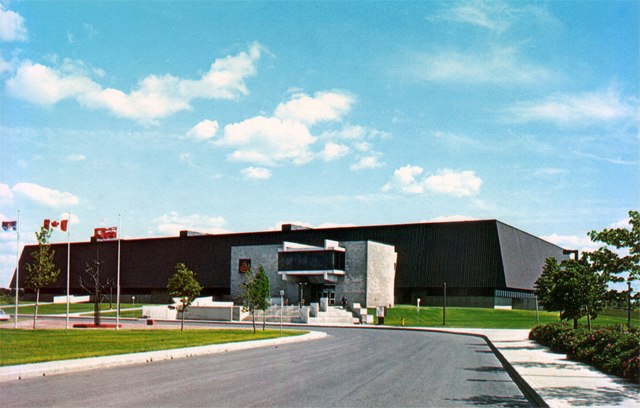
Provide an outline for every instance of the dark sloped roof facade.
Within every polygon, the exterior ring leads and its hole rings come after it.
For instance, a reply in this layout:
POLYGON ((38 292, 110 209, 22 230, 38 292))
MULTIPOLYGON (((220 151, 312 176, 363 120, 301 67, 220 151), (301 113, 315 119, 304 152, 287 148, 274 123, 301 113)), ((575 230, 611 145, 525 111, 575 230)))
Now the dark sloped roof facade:
MULTIPOLYGON (((411 288, 437 288, 445 281, 450 288, 506 288, 531 290, 547 257, 565 258, 561 248, 495 220, 476 221, 330 228, 326 229, 298 229, 279 231, 129 240, 121 240, 121 291, 135 292, 165 289, 169 278, 173 274, 176 263, 183 262, 196 273, 207 294, 228 294, 230 283, 230 255, 232 246, 249 245, 277 245, 285 241, 321 246, 325 239, 340 241, 357 241, 368 240, 394 245, 398 254, 396 277, 396 291, 411 288)), ((79 290, 79 279, 88 264, 97 258, 101 260, 101 275, 115 279, 117 268, 117 241, 104 241, 95 243, 72 243, 71 248, 71 287, 79 290)), ((54 244, 55 261, 62 271, 56 283, 49 288, 53 292, 63 293, 66 283, 67 244, 54 244)), ((30 259, 29 245, 22 254, 20 262, 22 272, 30 259)), ((21 273, 21 288, 24 277, 21 273)))

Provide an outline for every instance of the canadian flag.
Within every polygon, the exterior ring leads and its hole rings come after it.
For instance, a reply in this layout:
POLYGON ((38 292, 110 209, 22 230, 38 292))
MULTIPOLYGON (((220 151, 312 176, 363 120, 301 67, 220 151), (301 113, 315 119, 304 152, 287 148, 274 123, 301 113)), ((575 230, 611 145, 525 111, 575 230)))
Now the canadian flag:
POLYGON ((50 230, 53 228, 58 228, 62 231, 67 231, 68 227, 68 220, 63 220, 59 221, 46 219, 44 221, 44 228, 48 230, 50 230))

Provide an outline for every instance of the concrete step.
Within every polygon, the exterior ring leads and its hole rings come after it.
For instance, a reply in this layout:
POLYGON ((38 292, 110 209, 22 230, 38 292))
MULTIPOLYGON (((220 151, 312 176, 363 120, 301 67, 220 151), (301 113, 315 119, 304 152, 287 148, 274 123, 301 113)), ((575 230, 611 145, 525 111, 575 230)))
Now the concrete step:
POLYGON ((309 317, 309 324, 347 324, 349 325, 354 324, 354 318, 351 312, 337 307, 330 307, 325 311, 319 311, 317 317, 309 317))

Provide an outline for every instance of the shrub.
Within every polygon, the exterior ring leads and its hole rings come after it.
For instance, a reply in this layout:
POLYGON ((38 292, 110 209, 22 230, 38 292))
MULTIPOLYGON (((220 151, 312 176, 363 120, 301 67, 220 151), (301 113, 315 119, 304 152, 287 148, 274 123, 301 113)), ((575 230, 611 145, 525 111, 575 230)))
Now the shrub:
POLYGON ((640 332, 637 328, 627 329, 623 326, 611 326, 590 331, 583 329, 572 329, 568 324, 558 323, 552 323, 534 327, 529 334, 529 338, 549 347, 553 351, 566 353, 568 358, 589 364, 604 372, 632 380, 636 382, 640 381, 640 332))
POLYGON ((568 353, 564 347, 562 339, 565 335, 573 329, 565 322, 557 322, 555 323, 545 324, 533 327, 529 334, 529 338, 536 341, 541 344, 548 347, 553 351, 557 352, 568 353))

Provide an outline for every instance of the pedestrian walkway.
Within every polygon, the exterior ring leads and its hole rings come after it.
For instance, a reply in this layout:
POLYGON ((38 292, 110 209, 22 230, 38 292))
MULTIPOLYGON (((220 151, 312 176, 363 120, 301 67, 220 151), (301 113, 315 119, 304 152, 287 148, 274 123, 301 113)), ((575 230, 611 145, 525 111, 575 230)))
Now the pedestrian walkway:
POLYGON ((551 352, 547 348, 528 339, 529 330, 471 329, 449 329, 441 331, 480 334, 487 336, 499 351, 521 376, 542 398, 551 407, 640 407, 640 385, 604 374, 593 368, 584 364, 567 360, 565 355, 551 352))

